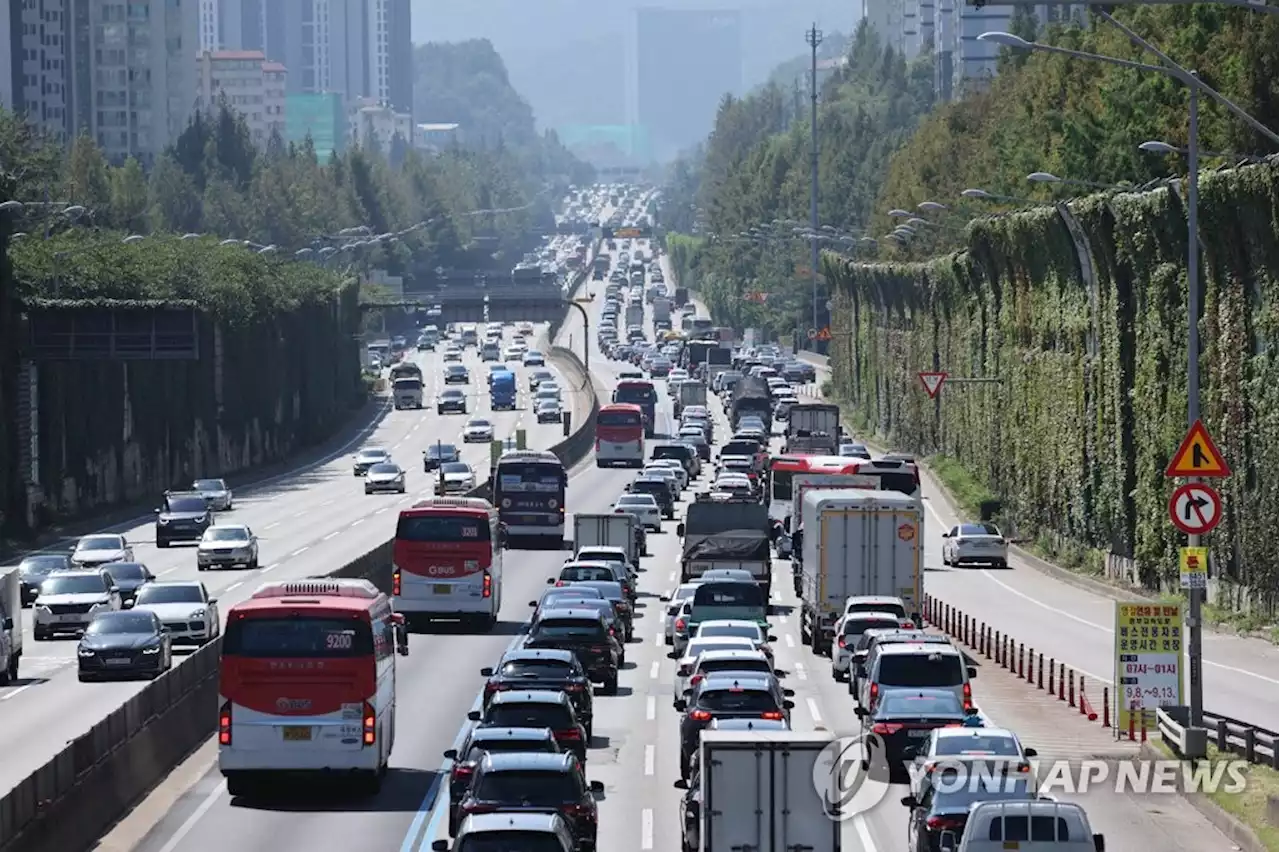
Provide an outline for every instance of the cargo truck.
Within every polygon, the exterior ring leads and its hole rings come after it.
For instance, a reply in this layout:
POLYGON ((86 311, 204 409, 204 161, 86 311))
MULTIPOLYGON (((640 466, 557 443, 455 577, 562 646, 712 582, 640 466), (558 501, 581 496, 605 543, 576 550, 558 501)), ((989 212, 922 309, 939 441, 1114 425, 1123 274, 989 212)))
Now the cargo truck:
POLYGON ((490 374, 489 381, 489 389, 491 400, 491 409, 495 411, 502 410, 515 410, 517 405, 517 386, 515 374, 510 371, 497 371, 490 374))
POLYGON ((675 786, 686 791, 682 812, 685 822, 685 847, 704 852, 722 852, 802 850, 806 852, 840 852, 843 822, 832 811, 847 793, 840 787, 840 770, 835 764, 839 750, 833 746, 834 735, 827 731, 802 732, 769 730, 706 730, 701 735, 694 776, 689 782, 679 781, 675 786), (828 778, 824 788, 814 782, 828 778))
POLYGON ((772 421, 772 403, 770 391, 765 380, 755 376, 745 376, 734 385, 729 404, 729 418, 734 430, 737 430, 740 419, 745 414, 752 414, 760 417, 766 425, 772 421))
POLYGON ((666 323, 668 328, 670 328, 672 309, 672 304, 670 299, 664 298, 658 298, 653 301, 653 313, 655 327, 660 323, 666 323))
POLYGON ((687 305, 689 301, 689 297, 688 288, 684 287, 676 287, 673 294, 674 302, 677 307, 683 307, 687 305))
POLYGON ((800 628, 802 641, 820 655, 829 651, 834 626, 849 596, 892 596, 901 598, 910 617, 919 625, 921 621, 924 519, 923 504, 919 498, 891 491, 848 489, 809 488, 802 494, 800 512, 800 529, 792 535, 801 539, 793 549, 801 551, 800 628))
POLYGON ((803 538, 795 533, 803 528, 801 524, 801 507, 804 496, 808 491, 816 489, 877 489, 881 483, 877 477, 854 474, 815 474, 797 473, 791 477, 789 499, 777 499, 771 506, 771 517, 783 517, 783 529, 791 538, 789 545, 794 590, 797 596, 801 595, 802 581, 803 554, 801 549, 794 545, 803 538))
POLYGON ((23 651, 23 628, 22 623, 23 607, 20 568, 16 566, 0 570, 0 612, 0 686, 14 682, 19 676, 20 661, 23 651))
POLYGON ((643 527, 635 516, 630 514, 580 514, 574 515, 574 552, 578 551, 585 547, 616 547, 623 548, 627 554, 629 563, 637 567, 640 563, 640 557, 645 554, 645 532, 643 527))
POLYGON ((676 418, 679 418, 684 409, 691 406, 706 406, 708 397, 706 384, 699 380, 692 379, 681 382, 677 390, 674 405, 676 418))
POLYGON ((784 448, 785 454, 803 454, 836 455, 841 435, 839 406, 832 404, 802 404, 791 406, 788 414, 784 448))
POLYGON ((688 507, 684 521, 677 525, 677 533, 682 539, 681 582, 686 584, 711 569, 740 569, 748 571, 761 587, 767 601, 771 588, 771 552, 772 527, 766 505, 753 501, 712 501, 707 494, 699 494, 688 507))
POLYGON ((642 326, 644 321, 644 308, 642 304, 629 304, 626 310, 625 317, 625 324, 627 328, 635 326, 642 326))

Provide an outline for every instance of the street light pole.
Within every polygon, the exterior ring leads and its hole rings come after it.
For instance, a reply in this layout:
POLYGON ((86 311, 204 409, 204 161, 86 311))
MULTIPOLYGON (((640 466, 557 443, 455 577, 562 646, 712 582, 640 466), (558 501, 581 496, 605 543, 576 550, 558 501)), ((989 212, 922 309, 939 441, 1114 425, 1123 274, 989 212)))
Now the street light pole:
MULTIPOLYGON (((1188 403, 1187 416, 1189 429, 1200 419, 1199 334, 1200 295, 1198 231, 1198 181, 1199 159, 1198 120, 1199 87, 1191 84, 1189 91, 1187 214, 1188 349, 1187 376, 1188 403)), ((1188 629, 1190 727, 1202 728, 1203 716, 1202 603, 1203 589, 1189 587, 1186 623, 1188 629)), ((1200 536, 1192 533, 1188 538, 1188 547, 1199 547, 1200 536)), ((1195 79, 1198 73, 1192 69, 1190 76, 1195 79)))
POLYGON ((814 24, 806 34, 806 41, 811 48, 810 96, 811 100, 810 119, 811 123, 810 176, 810 228, 815 234, 809 238, 810 248, 810 273, 812 289, 812 329, 818 329, 818 277, 819 249, 816 235, 819 227, 818 210, 819 177, 818 166, 818 102, 817 73, 817 50, 823 39, 823 35, 814 24))

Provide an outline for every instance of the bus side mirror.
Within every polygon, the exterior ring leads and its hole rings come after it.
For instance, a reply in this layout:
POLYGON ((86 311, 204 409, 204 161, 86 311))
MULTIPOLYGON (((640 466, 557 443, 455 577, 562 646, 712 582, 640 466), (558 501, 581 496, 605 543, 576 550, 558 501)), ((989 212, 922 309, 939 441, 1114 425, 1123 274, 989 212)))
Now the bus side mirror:
POLYGON ((677 536, 684 537, 686 529, 685 523, 681 522, 677 524, 676 530, 677 536))
POLYGON ((399 655, 405 656, 409 655, 408 636, 408 631, 404 615, 400 613, 393 613, 391 617, 395 638, 396 650, 399 655))

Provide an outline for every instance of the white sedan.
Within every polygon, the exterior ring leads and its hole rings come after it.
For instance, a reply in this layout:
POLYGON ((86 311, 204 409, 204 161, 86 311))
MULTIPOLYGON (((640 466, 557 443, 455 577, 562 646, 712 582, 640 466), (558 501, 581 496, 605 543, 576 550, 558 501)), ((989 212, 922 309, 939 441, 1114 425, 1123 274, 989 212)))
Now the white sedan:
POLYGON ((467 421, 462 433, 464 442, 488 442, 494 440, 494 427, 490 420, 477 417, 467 421))
POLYGON ((633 494, 629 493, 620 496, 613 508, 613 514, 630 514, 636 517, 643 527, 649 530, 660 531, 661 527, 661 512, 656 500, 651 494, 633 494))
POLYGON ((684 603, 692 598, 701 581, 680 584, 670 595, 663 596, 659 599, 666 604, 666 615, 664 627, 665 644, 674 645, 675 623, 684 603))
POLYGON ((1006 568, 1008 564, 1008 543, 1001 531, 993 524, 985 523, 965 523, 953 527, 943 535, 943 564, 949 566, 958 566, 966 564, 986 564, 998 568, 1006 568))
POLYGON ((451 344, 444 350, 443 357, 443 362, 461 362, 463 358, 462 350, 456 345, 451 344))
POLYGON ((205 644, 220 635, 220 619, 216 598, 211 598, 202 582, 185 581, 177 582, 150 582, 141 587, 132 608, 136 610, 153 612, 168 629, 173 644, 205 644))
POLYGON ((242 524, 225 524, 210 527, 205 531, 197 546, 197 567, 200 572, 217 567, 231 567, 242 565, 251 570, 256 570, 259 566, 259 547, 258 540, 249 527, 242 524))
POLYGON ((682 490, 688 487, 689 483, 689 475, 683 464, 679 460, 667 458, 669 459, 653 459, 645 465, 646 468, 667 468, 673 471, 679 483, 682 490))
POLYGON ((535 366, 540 367, 545 366, 545 356, 540 352, 536 350, 529 350, 523 354, 522 359, 523 366, 535 366))

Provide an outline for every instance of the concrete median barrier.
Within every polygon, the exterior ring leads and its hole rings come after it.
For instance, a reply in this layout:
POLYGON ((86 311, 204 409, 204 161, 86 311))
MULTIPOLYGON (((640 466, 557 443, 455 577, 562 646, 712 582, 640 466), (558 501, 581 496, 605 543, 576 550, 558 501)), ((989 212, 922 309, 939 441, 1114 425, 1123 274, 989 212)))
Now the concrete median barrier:
MULTIPOLYGON (((187 657, 69 745, 0 800, 0 852, 65 852, 87 848, 216 731, 220 638, 187 657)), ((585 414, 569 436, 550 448, 568 468, 584 460, 594 449, 594 421, 601 402, 582 360, 569 350, 554 346, 549 356, 578 392, 587 394, 585 414)), ((391 589, 392 541, 387 541, 330 572, 327 576, 369 579, 386 593, 391 589)), ((488 481, 466 495, 488 498, 488 481)))

